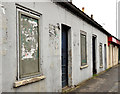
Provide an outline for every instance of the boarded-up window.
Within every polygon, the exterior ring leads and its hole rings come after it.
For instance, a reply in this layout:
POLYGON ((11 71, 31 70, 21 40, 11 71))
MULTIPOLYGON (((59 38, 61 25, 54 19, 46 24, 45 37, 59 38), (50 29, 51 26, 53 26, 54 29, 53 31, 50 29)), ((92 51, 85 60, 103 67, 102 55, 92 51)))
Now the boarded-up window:
POLYGON ((80 34, 81 40, 81 65, 83 66, 87 64, 87 57, 86 44, 86 35, 82 34, 80 34))
POLYGON ((25 14, 24 14, 20 12, 19 15, 19 37, 20 35, 19 40, 19 62, 20 78, 23 77, 24 77, 37 74, 39 73, 39 19, 36 18, 36 17, 25 14))
POLYGON ((102 53, 102 43, 100 43, 99 48, 100 61, 100 66, 103 66, 103 62, 102 53))

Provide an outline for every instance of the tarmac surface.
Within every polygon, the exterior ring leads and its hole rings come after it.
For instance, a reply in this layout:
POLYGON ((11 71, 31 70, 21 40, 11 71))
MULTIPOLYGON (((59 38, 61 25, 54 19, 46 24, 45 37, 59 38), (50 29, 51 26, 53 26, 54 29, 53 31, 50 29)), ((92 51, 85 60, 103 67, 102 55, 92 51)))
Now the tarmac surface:
POLYGON ((72 92, 76 93, 75 92, 77 93, 78 92, 118 92, 118 89, 120 93, 120 87, 119 89, 120 83, 120 75, 119 76, 118 78, 118 72, 120 74, 120 69, 120 64, 116 66, 115 66, 101 74, 97 76, 92 79, 88 80, 89 81, 83 82, 85 83, 78 88, 72 91, 72 92))

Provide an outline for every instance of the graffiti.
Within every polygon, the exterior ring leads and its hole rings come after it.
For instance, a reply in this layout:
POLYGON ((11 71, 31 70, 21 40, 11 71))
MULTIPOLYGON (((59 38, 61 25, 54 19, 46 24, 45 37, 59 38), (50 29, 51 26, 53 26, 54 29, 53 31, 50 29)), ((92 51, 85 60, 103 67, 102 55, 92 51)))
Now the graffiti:
POLYGON ((21 54, 22 60, 27 59, 33 58, 35 60, 37 57, 38 59, 38 27, 37 29, 38 25, 37 20, 23 15, 21 17, 21 54))

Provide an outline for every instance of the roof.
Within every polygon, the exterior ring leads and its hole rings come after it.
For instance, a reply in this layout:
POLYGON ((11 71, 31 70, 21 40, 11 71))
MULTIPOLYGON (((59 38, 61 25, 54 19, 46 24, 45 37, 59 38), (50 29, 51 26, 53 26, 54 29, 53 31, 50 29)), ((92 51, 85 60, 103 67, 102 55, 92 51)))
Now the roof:
MULTIPOLYGON (((112 36, 109 32, 108 32, 99 24, 93 19, 83 12, 73 4, 70 2, 54 2, 56 3, 67 9, 71 12, 77 16, 81 18, 88 23, 95 27, 108 36, 112 36)), ((117 37, 115 37, 115 38, 116 38, 117 37)), ((113 36, 113 37, 114 37, 114 36, 113 36)))

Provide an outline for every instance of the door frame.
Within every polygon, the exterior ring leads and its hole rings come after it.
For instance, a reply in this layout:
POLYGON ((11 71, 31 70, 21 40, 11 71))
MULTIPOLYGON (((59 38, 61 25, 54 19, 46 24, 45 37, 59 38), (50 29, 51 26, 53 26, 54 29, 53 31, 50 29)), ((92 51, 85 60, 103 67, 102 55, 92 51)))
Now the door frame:
POLYGON ((68 37, 68 86, 71 86, 72 84, 72 39, 71 34, 72 36, 71 27, 70 26, 65 24, 61 23, 60 29, 61 27, 60 40, 60 46, 61 50, 60 48, 60 53, 61 67, 61 88, 62 86, 62 28, 63 26, 67 26, 69 29, 67 31, 68 35, 67 33, 68 37))
POLYGON ((93 75, 96 74, 97 74, 97 61, 96 63, 97 59, 96 61, 97 57, 96 59, 97 54, 96 56, 97 52, 96 54, 97 49, 96 51, 97 47, 97 35, 93 34, 92 35, 92 62, 93 66, 92 71, 93 75), (94 74, 94 67, 93 54, 93 38, 95 38, 95 51, 94 49, 95 53, 95 68, 96 72, 94 74))

